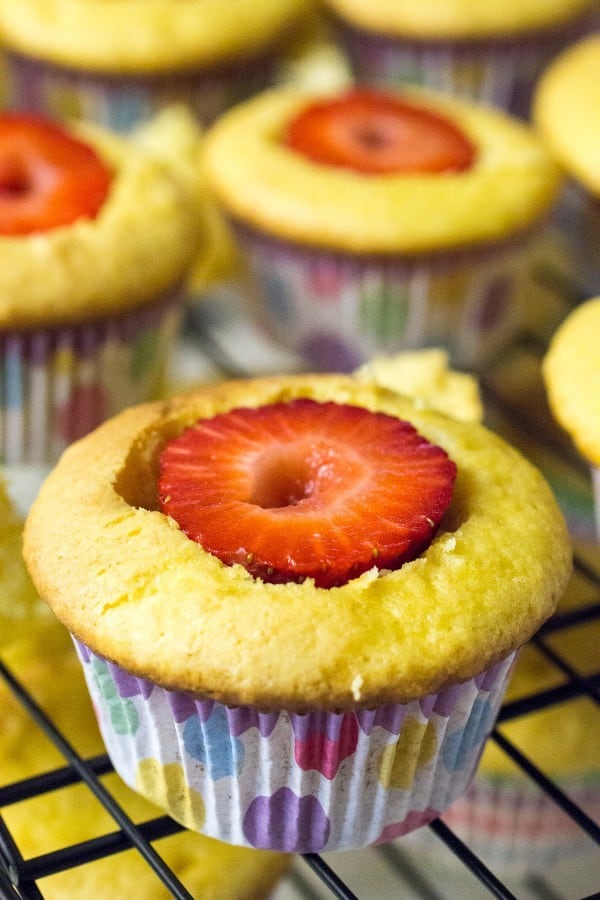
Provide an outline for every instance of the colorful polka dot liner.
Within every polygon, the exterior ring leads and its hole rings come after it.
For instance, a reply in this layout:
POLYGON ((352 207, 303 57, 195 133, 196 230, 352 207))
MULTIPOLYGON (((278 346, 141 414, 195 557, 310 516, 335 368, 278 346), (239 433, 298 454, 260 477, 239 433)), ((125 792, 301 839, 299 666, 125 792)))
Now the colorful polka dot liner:
POLYGON ((0 331, 0 463, 13 466, 24 464, 52 464, 68 445, 126 407, 155 398, 160 388, 181 317, 182 295, 177 290, 149 306, 119 316, 78 325, 15 331, 0 331))
POLYGON ((339 34, 355 78, 362 83, 393 87, 406 84, 419 86, 500 108, 516 116, 527 118, 535 85, 539 76, 554 56, 570 43, 590 30, 590 18, 587 14, 579 22, 543 33, 528 34, 519 39, 492 38, 475 41, 462 40, 408 39, 369 32, 345 23, 338 23, 339 34))
POLYGON ((39 113, 60 120, 88 120, 117 132, 126 133, 153 118, 159 111, 172 104, 182 103, 191 109, 201 124, 208 125, 229 107, 266 88, 274 79, 276 62, 275 57, 254 59, 242 64, 201 72, 172 73, 165 75, 135 76, 86 72, 40 61, 6 50, 4 55, 6 107, 39 113))
POLYGON ((388 842, 436 818, 468 788, 499 707, 515 654, 471 680, 409 704, 339 713, 316 712, 262 712, 250 706, 231 708, 214 701, 164 689, 148 681, 133 676, 76 643, 103 737, 115 769, 127 784, 189 828, 225 842, 250 847, 302 853, 356 848, 388 842))
POLYGON ((249 307, 260 328, 272 339, 301 358, 316 371, 351 371, 375 356, 434 345, 447 349, 454 364, 477 369, 489 361, 513 338, 521 325, 520 285, 525 276, 529 238, 475 251, 457 251, 413 257, 358 257, 281 243, 249 229, 234 226, 250 270, 249 307))
MULTIPOLYGON (((566 860, 585 857, 597 851, 595 844, 575 822, 543 790, 527 779, 502 776, 492 777, 479 773, 467 792, 441 818, 487 865, 495 868, 521 872, 558 866, 566 860)), ((600 771, 594 775, 556 779, 557 786, 594 821, 600 819, 600 771)), ((423 834, 419 838, 432 852, 435 839, 423 834)))

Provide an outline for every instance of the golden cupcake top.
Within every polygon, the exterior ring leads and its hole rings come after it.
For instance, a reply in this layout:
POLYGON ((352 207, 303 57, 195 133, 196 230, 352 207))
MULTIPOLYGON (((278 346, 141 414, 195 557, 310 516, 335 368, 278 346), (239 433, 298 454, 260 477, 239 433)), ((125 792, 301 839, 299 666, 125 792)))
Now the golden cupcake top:
POLYGON ((569 434, 583 456, 595 466, 600 466, 600 348, 598 342, 600 331, 600 297, 589 300, 574 309, 555 332, 543 362, 543 374, 550 406, 556 419, 569 434))
POLYGON ((563 51, 549 66, 539 80, 534 98, 533 113, 535 123, 541 135, 564 169, 595 195, 600 196, 600 123, 598 113, 600 106, 600 35, 594 34, 563 51))
POLYGON ((120 313, 153 301, 182 283, 201 245, 202 217, 198 179, 199 136, 190 116, 181 109, 172 108, 161 115, 136 138, 122 138, 94 126, 57 126, 32 117, 6 116, 6 122, 15 133, 10 144, 5 134, 2 142, 3 178, 11 180, 0 201, 0 224, 7 226, 0 235, 0 329, 79 322, 120 313), (90 181, 85 173, 76 179, 69 159, 62 159, 61 134, 95 156, 110 175, 94 214, 74 214, 71 219, 55 225, 50 214, 67 202, 62 193, 47 198, 44 171, 51 165, 58 181, 64 180, 72 195, 87 197, 90 181), (13 208, 17 199, 21 208, 35 203, 37 219, 11 234, 11 219, 20 222, 13 208), (27 133, 27 164, 14 172, 16 149, 27 133), (44 143, 51 143, 52 159, 49 164, 44 143))
POLYGON ((388 356, 378 356, 363 365, 354 373, 359 379, 375 383, 380 386, 412 398, 416 405, 424 405, 463 421, 482 422, 484 412, 477 379, 469 373, 456 371, 451 368, 448 352, 441 348, 426 348, 419 350, 402 352, 388 356))
MULTIPOLYGON (((206 138, 206 173, 218 201, 233 218, 278 238, 340 250, 365 254, 422 253, 444 249, 475 247, 508 237, 528 228, 552 205, 560 186, 559 168, 531 129, 502 113, 454 99, 408 89, 397 95, 381 94, 379 104, 399 104, 411 108, 411 124, 425 117, 434 127, 435 137, 422 142, 430 165, 443 165, 444 157, 431 161, 432 152, 440 143, 440 135, 450 142, 449 154, 458 153, 460 169, 368 172, 314 160, 285 143, 291 125, 313 107, 329 100, 353 107, 359 117, 364 111, 358 105, 364 93, 324 95, 290 88, 269 91, 229 110, 209 131, 206 138)), ((390 120, 385 112, 372 116, 370 128, 381 132, 390 120)), ((396 150, 403 138, 392 133, 390 142, 396 150)), ((350 125, 342 119, 346 143, 350 125)))
POLYGON ((353 24, 372 32, 418 39, 439 39, 443 38, 476 39, 508 36, 530 31, 547 31, 571 22, 593 7, 591 0, 505 0, 491 0, 479 3, 471 0, 393 0, 326 0, 327 4, 344 19, 353 24))
POLYGON ((6 45, 26 55, 71 67, 102 72, 139 74, 202 69, 272 53, 274 44, 288 38, 288 32, 312 6, 312 0, 228 0, 225 4, 220 0, 77 0, 24 0, 18 4, 7 0, 0 0, 0 33, 6 45))
MULTIPOLYGON (((209 696, 226 703, 301 710, 307 707, 338 709, 411 700, 482 672, 524 643, 555 608, 571 571, 571 553, 564 520, 544 479, 520 454, 480 425, 456 421, 430 409, 421 409, 399 394, 349 376, 296 376, 216 384, 170 400, 129 409, 68 449, 43 486, 27 519, 24 553, 36 587, 66 627, 98 653, 163 686, 209 696), (227 564, 190 538, 158 502, 159 459, 175 437, 186 435, 194 425, 243 408, 245 415, 293 402, 304 406, 311 402, 364 410, 414 430, 454 462, 457 475, 450 503, 428 547, 395 570, 377 567, 377 557, 367 570, 337 587, 316 587, 314 578, 273 583, 254 576, 243 564, 227 564)), ((270 458, 262 468, 260 491, 275 490, 283 460, 270 458)), ((227 441, 218 464, 229 454, 227 441)))
MULTIPOLYGON (((70 640, 56 649, 55 631, 61 627, 52 619, 38 638, 11 648, 4 661, 65 737, 86 757, 105 752, 79 662, 70 640)), ((155 848, 196 900, 243 900, 265 897, 289 865, 290 856, 228 845, 189 831, 183 831, 160 840, 155 848)), ((115 821, 84 784, 74 784, 3 807, 3 820, 26 860, 114 832, 115 821)), ((142 897, 146 900, 167 900, 172 895, 137 851, 132 849, 81 865, 76 865, 38 881, 45 900, 79 900, 84 897, 112 900, 116 897, 142 897)), ((46 738, 3 681, 0 685, 0 787, 64 766, 65 760, 52 742, 46 738)), ((102 778, 105 786, 130 818, 137 824, 160 816, 160 811, 127 787, 115 773, 102 778)))

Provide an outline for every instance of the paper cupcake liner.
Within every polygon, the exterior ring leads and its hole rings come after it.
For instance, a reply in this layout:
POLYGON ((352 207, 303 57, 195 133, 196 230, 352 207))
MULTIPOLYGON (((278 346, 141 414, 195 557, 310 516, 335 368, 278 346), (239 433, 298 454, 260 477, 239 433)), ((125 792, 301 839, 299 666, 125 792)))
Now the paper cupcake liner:
POLYGON ((158 392, 181 317, 182 299, 178 291, 152 305, 107 319, 76 325, 15 331, 0 331, 0 460, 7 465, 53 463, 67 445, 126 407, 154 398, 158 392))
POLYGON ((417 85, 473 101, 495 106, 522 117, 528 116, 533 90, 540 74, 559 51, 591 29, 592 25, 589 15, 567 27, 529 34, 519 39, 492 39, 480 41, 405 39, 368 32, 347 23, 338 23, 339 33, 355 78, 362 83, 384 86, 417 85))
MULTIPOLYGON (((523 871, 531 871, 557 865, 569 858, 586 855, 593 851, 595 846, 582 829, 540 788, 522 778, 492 777, 479 773, 465 795, 457 800, 442 816, 444 822, 487 864, 493 867, 523 871)), ((593 776, 556 779, 556 785, 593 819, 600 819, 600 771, 593 776)), ((430 841, 429 851, 433 849, 433 841, 430 841)))
POLYGON ((234 225, 247 258, 253 284, 250 290, 250 308, 258 323, 270 337, 305 360, 312 367, 318 370, 350 371, 377 355, 434 345, 447 348, 454 365, 476 368, 486 363, 516 335, 521 319, 519 287, 525 273, 528 236, 522 236, 519 243, 508 242, 477 251, 456 251, 413 257, 357 257, 286 244, 234 225))
POLYGON ((130 675, 76 642, 104 741, 114 766, 125 782, 189 828, 228 843, 287 852, 316 852, 357 848, 390 841, 434 819, 467 789, 497 712, 515 654, 468 682, 412 703, 343 713, 309 712, 263 712, 248 706, 234 708, 163 688, 130 675))
POLYGON ((200 123, 208 125, 229 107, 266 88, 274 78, 276 58, 258 58, 238 65, 200 72, 189 71, 167 75, 139 76, 100 74, 67 68, 37 60, 6 50, 4 54, 6 105, 10 108, 34 112, 58 119, 91 121, 122 134, 150 120, 162 109, 174 103, 183 103, 193 111, 200 123))

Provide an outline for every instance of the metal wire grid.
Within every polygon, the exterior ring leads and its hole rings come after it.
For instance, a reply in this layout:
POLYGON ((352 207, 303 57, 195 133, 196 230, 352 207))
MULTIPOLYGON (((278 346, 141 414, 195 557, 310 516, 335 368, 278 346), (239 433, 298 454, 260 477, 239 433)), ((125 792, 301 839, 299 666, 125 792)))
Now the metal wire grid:
MULTIPOLYGON (((107 755, 84 758, 75 750, 9 669, 0 660, 0 675, 38 727, 55 745, 65 759, 64 767, 0 788, 0 897, 4 900, 44 900, 36 881, 57 872, 132 848, 137 850, 176 900, 195 900, 163 860, 153 842, 182 830, 180 825, 167 816, 160 816, 136 825, 104 786, 101 777, 113 770, 107 755), (86 840, 34 858, 24 859, 1 815, 2 807, 70 785, 82 781, 102 804, 115 821, 115 830, 94 839, 86 840)), ((497 725, 580 696, 587 696, 596 704, 600 704, 600 670, 587 677, 580 675, 571 664, 551 647, 546 639, 562 629, 600 618, 600 574, 589 567, 583 559, 575 558, 575 568, 585 577, 591 592, 585 604, 573 611, 555 615, 534 638, 535 645, 565 678, 561 685, 503 705, 497 721, 497 725)), ((552 798, 590 839, 600 846, 600 827, 496 727, 490 737, 542 791, 552 798)), ((427 826, 448 849, 480 883, 490 896, 512 900, 516 895, 443 821, 437 820, 427 826)), ((319 854, 305 854, 298 858, 313 872, 330 895, 345 900, 361 900, 319 854)), ((404 861, 397 855, 394 844, 369 851, 382 855, 400 871, 404 861)), ((423 897, 431 896, 423 879, 423 897)), ((413 872, 412 883, 419 882, 419 874, 413 872)))
MULTIPOLYGON (((181 826, 165 815, 136 825, 103 785, 102 776, 113 770, 106 754, 84 759, 71 745, 6 666, 0 662, 0 674, 38 727, 51 739, 65 759, 65 767, 0 788, 0 808, 82 781, 105 807, 115 821, 115 830, 100 837, 74 844, 36 858, 24 859, 4 822, 0 816, 0 896, 5 900, 39 900, 43 897, 36 880, 70 867, 75 866, 134 847, 143 857, 173 896, 179 900, 193 900, 192 896, 164 862, 154 847, 154 841, 182 830, 181 826)), ((567 627, 600 618, 600 577, 578 559, 575 564, 593 587, 594 594, 590 602, 575 611, 556 616, 545 625, 534 639, 535 644, 566 678, 562 685, 502 706, 497 725, 583 694, 598 704, 600 700, 600 671, 584 678, 546 642, 547 636, 567 627)), ((592 840, 600 845, 600 827, 496 728, 491 736, 525 773, 563 809, 592 840)), ((436 820, 429 827, 479 880, 491 896, 508 899, 516 896, 442 821, 436 820)), ((319 854, 305 854, 302 858, 335 897, 353 900, 356 896, 319 854)), ((372 853, 389 853, 388 848, 375 848, 372 853)))

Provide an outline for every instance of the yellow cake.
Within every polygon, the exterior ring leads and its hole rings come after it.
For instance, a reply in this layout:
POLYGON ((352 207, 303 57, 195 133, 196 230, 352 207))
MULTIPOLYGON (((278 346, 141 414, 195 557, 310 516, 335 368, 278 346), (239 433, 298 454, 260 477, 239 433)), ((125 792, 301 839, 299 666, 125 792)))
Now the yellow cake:
POLYGON ((118 131, 127 131, 152 117, 158 110, 175 101, 185 103, 202 123, 211 121, 224 109, 274 82, 289 45, 298 40, 315 17, 315 0, 234 0, 225 5, 219 0, 147 0, 143 3, 133 0, 27 0, 17 6, 4 0, 0 4, 0 34, 4 45, 7 103, 14 108, 33 110, 63 119, 77 118, 94 121, 118 131))
POLYGON ((598 335, 600 331, 600 298, 593 298, 575 308, 564 321, 553 336, 543 364, 543 373, 551 409, 558 422, 564 427, 585 459, 596 467, 600 466, 600 353, 598 345, 598 335))
POLYGON ((600 356, 597 339, 600 327, 600 298, 595 297, 575 308, 560 325, 553 337, 543 362, 543 377, 551 410, 556 420, 570 437, 574 445, 590 467, 594 493, 597 533, 600 537, 600 356))
POLYGON ((387 701, 406 702, 493 665, 526 640, 551 611, 561 591, 570 556, 561 519, 542 479, 525 461, 480 426, 448 420, 403 398, 348 378, 298 376, 213 385, 178 399, 131 409, 69 450, 46 482, 28 518, 25 543, 27 560, 42 596, 77 637, 140 676, 227 702, 299 708, 311 703, 334 710, 357 704, 351 686, 357 674, 362 677, 361 706, 387 701), (156 457, 165 441, 197 420, 237 406, 267 404, 298 395, 354 403, 410 419, 421 432, 447 449, 462 473, 447 527, 422 558, 380 578, 370 573, 330 592, 316 589, 309 579, 303 584, 269 585, 253 580, 241 566, 227 567, 189 540, 156 507, 156 457), (193 620, 203 621, 203 649, 193 644, 193 658, 175 652, 193 620), (521 499, 503 490, 509 471, 523 479, 523 492, 532 491, 537 498, 534 509, 521 509, 521 499), (485 603, 474 587, 472 609, 461 600, 461 626, 446 630, 457 600, 483 579, 485 603), (132 631, 154 652, 145 660, 127 638, 132 631), (230 598, 221 612, 203 604, 214 593, 230 598), (297 652, 276 675, 283 646, 296 646, 297 652), (520 610, 515 601, 511 571, 528 599, 520 610), (322 620, 320 642, 314 646, 309 622, 322 620), (372 651, 357 669, 356 649, 367 643, 372 651), (519 547, 512 547, 502 528, 520 533, 519 547), (131 585, 149 613, 138 616, 139 600, 131 603, 131 585), (436 646, 435 658, 423 654, 423 640, 436 646), (114 565, 127 535, 127 559, 114 565), (59 508, 68 483, 69 507, 59 508), (336 616, 324 616, 328 604, 335 604, 336 616), (391 597, 402 596, 401 611, 391 597), (173 609, 170 599, 176 593, 180 600, 173 609), (53 520, 55 539, 47 533, 53 520), (67 559, 60 547, 71 546, 67 559), (477 621, 477 634, 469 629, 477 621))
MULTIPOLYGON (((81 671, 72 647, 64 644, 64 629, 55 622, 47 623, 39 638, 13 645, 4 657, 10 668, 65 736, 81 754, 91 756, 102 752, 102 745, 81 671)), ((187 831, 154 842, 153 847, 197 900, 255 900, 267 895, 288 865, 290 858, 270 853, 231 847, 187 831)), ((87 787, 76 784, 14 804, 2 810, 3 819, 23 856, 27 859, 116 831, 118 826, 87 787)), ((121 897, 168 898, 170 893, 136 850, 129 850, 40 879, 39 888, 48 900, 89 897, 111 899, 121 897)), ((62 755, 41 732, 4 685, 0 683, 0 787, 66 765, 62 755)), ((135 822, 149 821, 161 813, 126 787, 115 774, 102 778, 104 786, 135 822)))
POLYGON ((515 451, 474 421, 461 422, 367 380, 345 376, 303 376, 266 378, 212 385, 167 401, 129 409, 68 449, 41 489, 27 520, 24 554, 40 594, 75 637, 108 750, 124 780, 189 827, 236 844, 289 851, 345 849, 388 840, 434 818, 468 785, 501 698, 515 652, 554 610, 571 570, 571 553, 564 522, 543 478, 515 451), (296 398, 350 405, 411 422, 420 434, 446 451, 459 468, 454 497, 432 542, 418 557, 394 570, 372 568, 336 587, 317 587, 313 578, 268 584, 239 564, 227 565, 186 536, 173 520, 157 509, 157 459, 166 442, 196 422, 234 409, 267 406, 296 398), (113 726, 120 707, 131 725, 119 734, 113 726))
MULTIPOLYGON (((409 89, 389 94, 448 121, 475 149, 471 165, 459 171, 370 173, 319 163, 284 144, 285 131, 298 115, 323 98, 316 90, 279 89, 259 95, 229 111, 208 131, 206 139, 206 177, 223 212, 234 225, 243 257, 255 281, 248 292, 253 317, 272 337, 306 361, 306 367, 319 370, 350 370, 378 355, 430 345, 446 346, 455 364, 476 369, 500 349, 518 330, 521 314, 516 296, 531 235, 554 205, 562 184, 559 168, 532 129, 501 112, 431 92, 409 89)), ((349 95, 334 90, 326 95, 333 101, 349 95)))
POLYGON ((560 185, 557 167, 538 139, 526 126, 499 113, 455 100, 420 92, 405 95, 415 103, 450 118, 476 146, 476 159, 468 171, 457 173, 366 176, 356 172, 319 165, 284 147, 280 139, 288 122, 316 98, 311 93, 280 89, 250 100, 224 115, 207 135, 207 175, 219 200, 231 216, 276 238, 348 252, 379 254, 416 254, 452 248, 468 248, 511 237, 533 225, 552 205, 560 185))
POLYGON ((376 357, 356 371, 355 376, 362 380, 374 382, 378 385, 412 398, 417 405, 423 404, 460 420, 478 422, 482 421, 484 411, 477 380, 469 373, 455 371, 450 368, 448 354, 440 348, 428 348, 423 350, 396 354, 392 356, 376 357))
POLYGON ((83 218, 27 234, 3 234, 0 238, 0 313, 1 357, 5 379, 0 427, 0 460, 10 464, 51 462, 66 444, 124 406, 156 396, 178 326, 184 298, 184 279, 202 252, 204 216, 199 185, 199 132, 191 114, 182 108, 168 108, 135 136, 121 137, 93 125, 64 126, 63 132, 92 149, 111 173, 108 191, 95 218, 83 218))
POLYGON ((179 0, 175 5, 169 0, 147 0, 141 5, 135 0, 55 0, 25 0, 17 5, 6 2, 0 3, 0 29, 6 43, 24 53, 62 65, 107 72, 151 73, 176 70, 181 71, 198 69, 258 55, 280 39, 308 4, 303 0, 262 0, 255 2, 232 0, 225 11, 220 0, 179 0))
MULTIPOLYGON (((0 240, 0 328, 26 328, 92 320, 144 306, 182 281, 199 247, 201 215, 198 205, 197 184, 183 176, 184 166, 175 161, 168 165, 164 153, 150 148, 147 136, 139 142, 114 135, 92 126, 73 126, 72 132, 93 146, 112 169, 113 178, 109 194, 97 218, 89 220, 79 219, 71 225, 28 236, 3 236, 0 240)), ((153 125, 172 145, 173 159, 178 151, 193 162, 198 149, 198 136, 190 121, 184 131, 174 124, 175 116, 166 115, 153 125), (190 131, 197 145, 190 147, 190 131)))
POLYGON ((595 34, 569 47, 546 69, 537 86, 533 111, 536 124, 547 143, 567 172, 573 176, 593 194, 600 196, 600 167, 598 149, 600 145, 600 126, 596 113, 600 100, 600 36, 595 34))
POLYGON ((399 35, 412 38, 459 38, 463 40, 477 40, 483 38, 514 35, 540 30, 549 30, 573 21, 578 15, 589 10, 594 4, 588 0, 527 0, 521 3, 516 0, 491 0, 485 3, 472 3, 465 0, 424 0, 418 4, 403 0, 391 4, 385 0, 327 0, 328 5, 350 21, 364 28, 378 33, 399 35))
POLYGON ((565 229, 566 239, 570 240, 582 296, 594 296, 600 292, 600 218, 598 214, 598 199, 600 195, 600 128, 596 114, 600 100, 600 36, 595 32, 568 47, 550 62, 541 75, 536 86, 532 111, 533 121, 540 135, 568 177, 568 191, 562 199, 563 208, 561 220, 567 224, 565 229))

